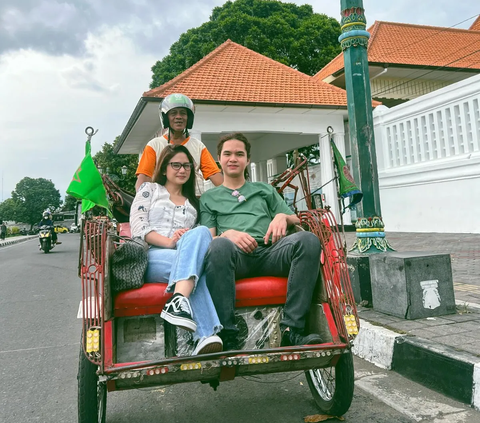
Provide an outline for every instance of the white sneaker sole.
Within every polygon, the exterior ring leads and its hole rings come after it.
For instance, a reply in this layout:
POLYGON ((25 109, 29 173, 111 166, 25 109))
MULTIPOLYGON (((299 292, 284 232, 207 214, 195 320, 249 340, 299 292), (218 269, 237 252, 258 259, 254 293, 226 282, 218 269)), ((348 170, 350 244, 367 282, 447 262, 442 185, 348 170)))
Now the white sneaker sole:
POLYGON ((223 343, 220 337, 214 335, 205 339, 197 345, 192 355, 196 355, 214 353, 223 351, 223 343))
POLYGON ((179 327, 183 329, 191 332, 195 332, 197 328, 197 327, 196 323, 192 320, 180 317, 175 316, 163 310, 160 315, 160 317, 164 319, 166 321, 171 324, 179 327))

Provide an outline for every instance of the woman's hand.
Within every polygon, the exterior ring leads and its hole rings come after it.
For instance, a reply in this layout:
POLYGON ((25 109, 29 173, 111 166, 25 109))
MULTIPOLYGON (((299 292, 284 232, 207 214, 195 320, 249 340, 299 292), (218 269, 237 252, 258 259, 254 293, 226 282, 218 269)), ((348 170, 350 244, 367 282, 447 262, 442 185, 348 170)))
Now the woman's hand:
POLYGON ((182 229, 176 230, 170 239, 171 241, 171 245, 167 248, 175 248, 175 247, 177 243, 183 235, 184 234, 189 230, 188 228, 184 228, 182 229))

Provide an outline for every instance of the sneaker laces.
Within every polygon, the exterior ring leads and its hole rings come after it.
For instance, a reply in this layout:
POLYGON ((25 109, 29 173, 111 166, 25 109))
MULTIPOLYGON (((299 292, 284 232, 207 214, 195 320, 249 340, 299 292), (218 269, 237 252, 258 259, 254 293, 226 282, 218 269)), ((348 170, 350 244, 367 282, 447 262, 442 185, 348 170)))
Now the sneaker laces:
POLYGON ((173 298, 171 303, 174 308, 176 312, 179 311, 185 312, 193 316, 193 313, 191 309, 189 301, 186 297, 182 295, 178 295, 177 297, 173 298))

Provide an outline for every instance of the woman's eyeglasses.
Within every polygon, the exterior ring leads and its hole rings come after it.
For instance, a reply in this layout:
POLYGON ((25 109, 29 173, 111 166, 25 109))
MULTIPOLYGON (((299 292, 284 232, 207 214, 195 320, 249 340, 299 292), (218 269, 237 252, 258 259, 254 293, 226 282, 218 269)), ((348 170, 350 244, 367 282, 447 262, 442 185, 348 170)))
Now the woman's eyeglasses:
POLYGON ((237 198, 239 203, 246 201, 245 195, 244 197, 239 191, 235 190, 232 192, 232 196, 233 196, 237 198))
POLYGON ((194 165, 193 164, 193 163, 188 162, 184 163, 176 162, 171 162, 169 163, 174 170, 180 170, 182 166, 186 171, 187 171, 192 169, 194 165))

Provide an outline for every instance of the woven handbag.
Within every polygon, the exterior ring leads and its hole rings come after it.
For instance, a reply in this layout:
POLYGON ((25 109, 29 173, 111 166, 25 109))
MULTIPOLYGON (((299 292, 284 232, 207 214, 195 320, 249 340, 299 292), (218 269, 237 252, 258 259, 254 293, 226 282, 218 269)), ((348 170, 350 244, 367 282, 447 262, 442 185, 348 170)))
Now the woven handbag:
POLYGON ((111 286, 115 292, 133 289, 137 289, 143 286, 144 282, 144 275, 147 268, 148 260, 148 244, 140 238, 122 238, 123 242, 120 243, 114 252, 111 259, 111 275, 112 279, 111 286))

